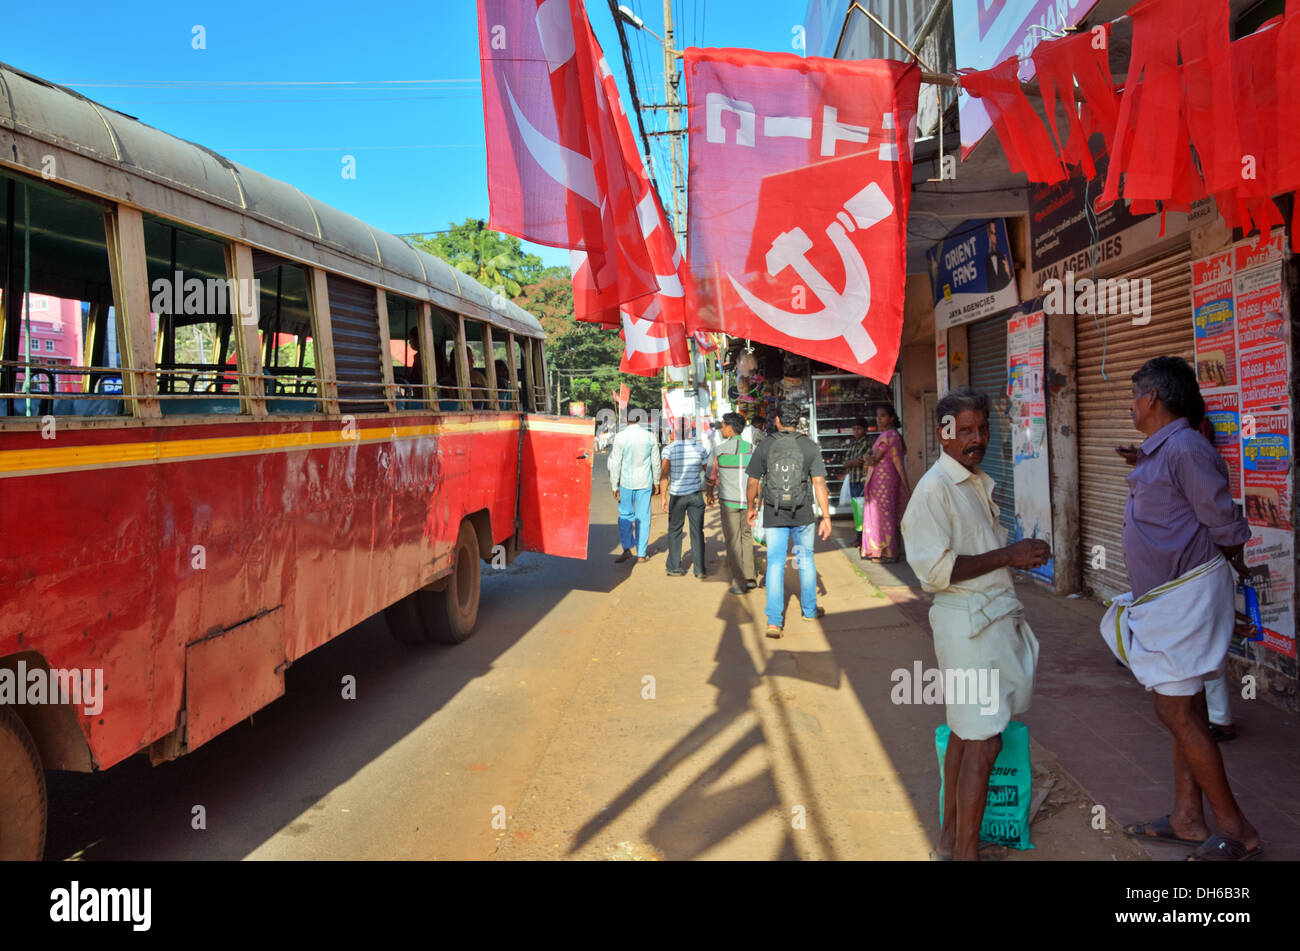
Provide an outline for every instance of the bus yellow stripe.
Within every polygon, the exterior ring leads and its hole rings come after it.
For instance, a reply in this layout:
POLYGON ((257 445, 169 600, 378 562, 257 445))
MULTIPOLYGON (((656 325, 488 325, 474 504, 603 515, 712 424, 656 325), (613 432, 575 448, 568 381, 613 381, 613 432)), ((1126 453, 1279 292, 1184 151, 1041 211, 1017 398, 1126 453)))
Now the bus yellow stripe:
POLYGON ((388 440, 515 430, 519 425, 518 418, 489 421, 448 422, 435 425, 359 427, 349 431, 338 430, 283 433, 264 433, 256 435, 11 450, 0 453, 0 476, 162 462, 222 456, 284 452, 312 448, 328 448, 388 440))

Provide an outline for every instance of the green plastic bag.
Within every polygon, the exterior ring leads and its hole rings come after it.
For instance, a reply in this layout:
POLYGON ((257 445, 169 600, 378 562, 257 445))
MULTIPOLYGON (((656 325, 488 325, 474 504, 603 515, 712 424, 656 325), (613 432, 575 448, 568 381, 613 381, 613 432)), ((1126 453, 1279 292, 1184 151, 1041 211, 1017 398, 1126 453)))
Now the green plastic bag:
POLYGON ((859 533, 863 530, 863 525, 865 501, 864 497, 855 497, 851 499, 852 505, 855 528, 859 533))
MULTIPOLYGON (((1028 727, 1020 722, 1012 720, 1002 734, 1003 745, 989 778, 987 802, 980 829, 980 839, 1020 850, 1034 849, 1030 839, 1030 806, 1032 786, 1028 727)), ((944 794, 944 760, 951 729, 946 724, 937 727, 935 741, 941 778, 940 799, 940 823, 942 827, 944 794)))

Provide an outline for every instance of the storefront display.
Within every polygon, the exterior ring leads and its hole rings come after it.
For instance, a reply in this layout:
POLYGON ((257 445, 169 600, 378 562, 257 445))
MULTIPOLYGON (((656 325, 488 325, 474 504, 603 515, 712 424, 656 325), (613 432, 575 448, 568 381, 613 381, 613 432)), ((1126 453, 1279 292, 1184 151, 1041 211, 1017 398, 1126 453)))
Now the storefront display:
POLYGON ((832 515, 852 515, 851 508, 839 504, 841 489, 846 476, 845 465, 848 447, 853 440, 853 425, 858 418, 866 418, 868 425, 868 433, 873 443, 878 432, 876 426, 876 408, 883 404, 898 407, 897 390, 899 383, 897 374, 891 387, 862 376, 835 373, 829 374, 814 373, 811 379, 814 400, 809 435, 820 445, 827 472, 827 482, 832 515))

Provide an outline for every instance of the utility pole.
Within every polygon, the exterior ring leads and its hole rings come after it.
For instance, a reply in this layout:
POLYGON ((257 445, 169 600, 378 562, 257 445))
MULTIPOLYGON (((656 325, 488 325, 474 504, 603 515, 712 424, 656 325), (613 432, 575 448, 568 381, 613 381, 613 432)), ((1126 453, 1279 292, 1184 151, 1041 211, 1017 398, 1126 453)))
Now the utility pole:
POLYGON ((680 114, 681 105, 678 90, 679 77, 677 63, 680 54, 674 49, 674 28, 672 16, 672 0, 663 0, 664 22, 664 68, 665 102, 667 106, 672 184, 672 201, 673 229, 680 246, 685 250, 685 228, 682 196, 685 176, 682 166, 682 156, 680 114))

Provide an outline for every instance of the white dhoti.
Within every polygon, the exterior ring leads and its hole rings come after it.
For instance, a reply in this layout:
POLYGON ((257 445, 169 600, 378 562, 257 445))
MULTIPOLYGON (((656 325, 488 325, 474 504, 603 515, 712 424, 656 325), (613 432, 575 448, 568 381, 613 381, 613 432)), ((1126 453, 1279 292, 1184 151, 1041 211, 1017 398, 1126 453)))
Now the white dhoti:
POLYGON ((948 727, 962 740, 983 740, 1001 734, 1013 716, 1025 712, 1030 705, 1039 646, 1036 638, 1023 616, 1023 606, 1010 589, 972 594, 935 593, 930 615, 937 661, 945 679, 945 702, 948 727))
POLYGON ((1235 625, 1234 572, 1222 554, 1135 599, 1130 591, 1115 598, 1101 622, 1101 634, 1114 654, 1146 689, 1170 696, 1191 696, 1200 691, 1204 680, 1216 678, 1223 667, 1235 625))

